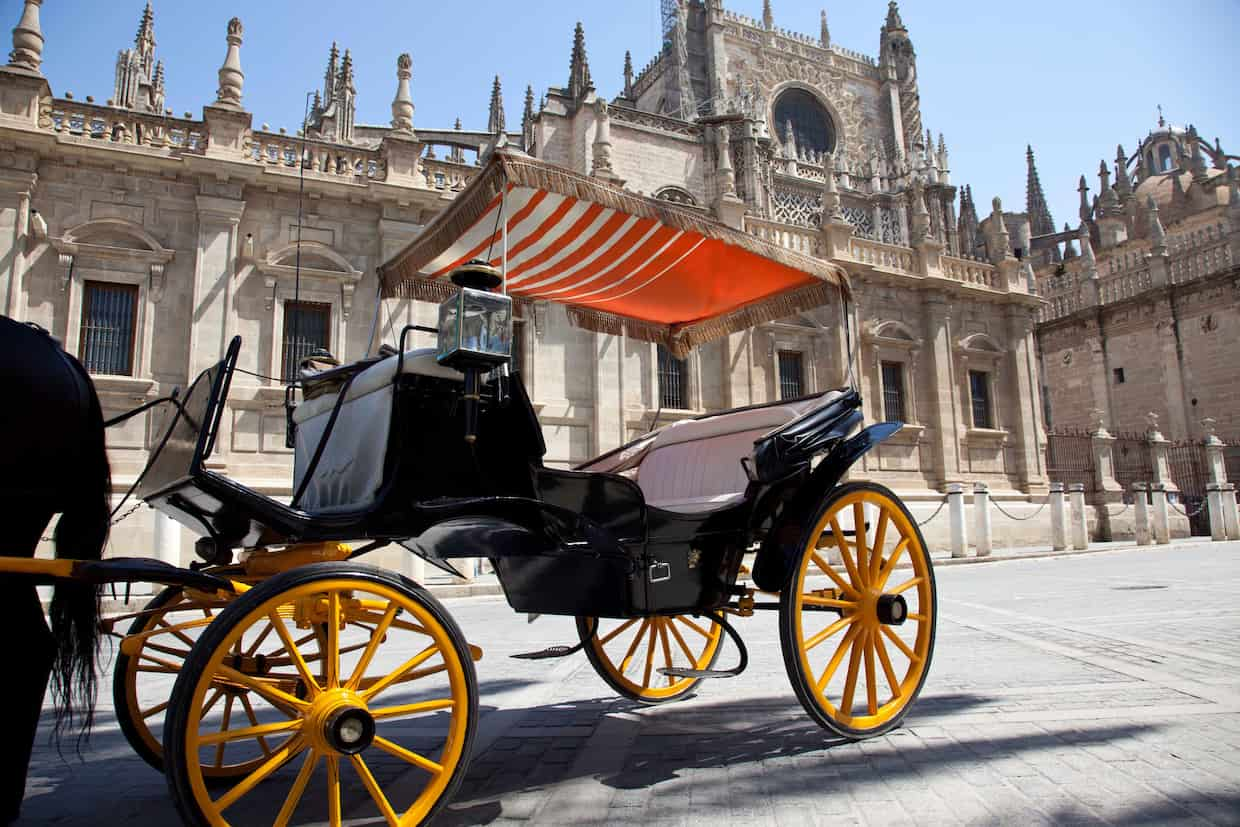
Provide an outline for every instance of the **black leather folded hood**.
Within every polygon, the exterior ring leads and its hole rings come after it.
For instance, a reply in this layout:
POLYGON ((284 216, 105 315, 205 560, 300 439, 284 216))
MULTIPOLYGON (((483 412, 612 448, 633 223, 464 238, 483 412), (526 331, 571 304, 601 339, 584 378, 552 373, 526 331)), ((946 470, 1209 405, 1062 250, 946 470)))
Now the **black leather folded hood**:
POLYGON ((753 474, 758 482, 771 483, 784 477, 810 462, 814 456, 830 448, 834 443, 848 435, 862 420, 860 395, 854 389, 845 389, 842 394, 829 402, 804 414, 786 425, 755 441, 753 474))

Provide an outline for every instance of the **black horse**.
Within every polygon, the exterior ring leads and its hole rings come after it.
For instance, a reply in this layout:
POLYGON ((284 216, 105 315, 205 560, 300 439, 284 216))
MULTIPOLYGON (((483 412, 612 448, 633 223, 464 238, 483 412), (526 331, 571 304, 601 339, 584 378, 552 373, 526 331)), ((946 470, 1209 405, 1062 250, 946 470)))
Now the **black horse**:
MULTIPOLYGON (((109 529, 110 470, 106 454, 102 413, 94 387, 84 367, 43 330, 0 316, 0 527, 0 555, 32 557, 54 513, 61 513, 53 535, 58 558, 99 560, 109 529)), ((0 824, 17 818, 23 797, 27 768, 50 675, 55 712, 55 734, 76 726, 82 738, 90 733, 95 699, 99 601, 98 588, 88 583, 63 580, 56 584, 49 612, 52 627, 49 632, 35 587, 29 579, 0 571, 0 628, 7 639, 11 671, 5 680, 12 690, 14 721, 0 750, 0 824)))

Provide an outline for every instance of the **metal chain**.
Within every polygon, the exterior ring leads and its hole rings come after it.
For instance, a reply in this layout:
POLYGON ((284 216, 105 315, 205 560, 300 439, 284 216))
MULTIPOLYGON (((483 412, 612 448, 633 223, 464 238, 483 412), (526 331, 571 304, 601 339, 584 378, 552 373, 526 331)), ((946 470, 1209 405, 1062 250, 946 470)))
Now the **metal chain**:
POLYGON ((1199 515, 1206 509, 1207 502, 1204 498, 1201 503, 1201 504, 1196 510, 1189 513, 1182 509, 1174 502, 1169 499, 1167 501, 1171 508, 1182 515, 1190 519, 1199 515))
POLYGON ((1024 517, 1018 517, 1013 515, 1007 511, 996 501, 992 499, 990 502, 1000 513, 1014 521, 1027 521, 1037 516, 1046 507, 1047 503, 1046 501, 1033 513, 1024 517))
MULTIPOLYGON (((110 521, 109 526, 114 526, 129 517, 146 504, 144 501, 138 501, 130 508, 119 516, 110 521)), ((54 536, 48 536, 40 537, 40 542, 54 542, 54 536)))
POLYGON ((1124 505, 1119 512, 1111 513, 1108 509, 1108 518, 1114 518, 1123 515, 1128 509, 1132 507, 1132 503, 1129 503, 1124 505))
POLYGON ((917 523, 918 527, 925 525, 934 519, 941 511, 948 501, 948 497, 945 495, 938 508, 926 519, 917 523))

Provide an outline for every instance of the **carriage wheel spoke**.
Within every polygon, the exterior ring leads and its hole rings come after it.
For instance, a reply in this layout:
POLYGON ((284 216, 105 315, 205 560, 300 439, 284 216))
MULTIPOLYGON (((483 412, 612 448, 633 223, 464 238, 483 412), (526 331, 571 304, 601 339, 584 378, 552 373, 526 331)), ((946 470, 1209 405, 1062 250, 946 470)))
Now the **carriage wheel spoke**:
POLYGON ((866 636, 864 652, 864 661, 868 714, 873 715, 877 714, 878 709, 875 658, 874 652, 876 639, 872 630, 866 636))
MULTIPOLYGON (((246 656, 252 657, 257 651, 274 629, 276 624, 270 622, 269 625, 261 632, 250 646, 245 651, 246 656)), ((282 626, 284 624, 278 624, 282 626)))
MULTIPOLYGON (((248 693, 240 694, 239 698, 251 724, 256 727, 260 725, 251 703, 248 698, 248 693)), ((257 740, 265 755, 269 757, 271 755, 271 751, 264 736, 258 735, 257 740)))
POLYGON ((885 593, 892 595, 897 595, 921 583, 923 579, 920 577, 914 577, 891 590, 885 593))
POLYGON ((912 663, 918 663, 923 659, 915 653, 901 638, 886 625, 879 626, 882 631, 904 654, 912 663))
POLYGON ((376 735, 372 743, 377 747, 397 758, 437 776, 444 772, 444 766, 439 764, 394 743, 382 737, 376 735))
POLYGON ((697 663, 697 658, 690 649, 684 639, 674 622, 668 623, 668 629, 676 640, 679 646, 684 653, 691 667, 696 667, 697 663))
POLYGON ((223 695, 224 693, 223 689, 216 688, 213 695, 205 703, 200 713, 200 717, 205 717, 223 695))
POLYGON ((329 689, 339 688, 340 643, 339 638, 339 625, 341 617, 340 596, 339 591, 331 591, 328 596, 326 641, 326 654, 324 664, 325 687, 329 689))
POLYGON ((872 585, 878 581, 882 567, 883 558, 882 553, 886 539, 886 533, 889 517, 889 511, 885 508, 881 508, 879 518, 875 530, 875 539, 871 550, 869 580, 872 585))
POLYGON ((650 625, 648 638, 648 642, 642 686, 648 688, 651 684, 651 678, 657 631, 657 617, 650 625))
POLYGON ((447 709, 453 709, 456 701, 450 699, 439 699, 389 707, 377 708, 370 711, 371 716, 376 720, 411 716, 447 709))
POLYGON ((852 717, 852 711, 861 658, 861 651, 870 633, 862 627, 857 627, 860 631, 854 639, 849 656, 849 663, 840 710, 841 714, 846 717, 852 717))
MULTIPOLYGON (((167 612, 157 619, 157 624, 165 628, 172 634, 192 648, 195 643, 193 639, 183 633, 181 629, 167 622, 166 618, 167 612)), ((200 622, 191 622, 185 625, 204 625, 200 622)), ((210 613, 207 618, 211 618, 210 613)))
POLYGON ((160 703, 155 706, 141 712, 141 717, 145 719, 164 711, 168 706, 170 702, 166 701, 161 703, 160 703))
POLYGON ((617 636, 637 622, 639 618, 633 618, 613 630, 603 637, 599 638, 598 644, 601 648, 617 636))
POLYGON ((855 598, 860 597, 860 594, 856 588, 841 577, 831 564, 824 560, 817 552, 812 552, 811 558, 816 566, 825 574, 845 593, 855 598))
POLYGON ((322 689, 310 671, 306 662, 292 639, 282 619, 273 612, 268 615, 269 621, 275 629, 298 672, 313 696, 319 694, 322 689))
POLYGON ((416 668, 439 652, 438 646, 433 643, 408 660, 398 668, 375 683, 362 692, 363 698, 369 702, 388 686, 402 678, 405 674, 416 668))
POLYGON ((712 636, 712 634, 686 617, 678 615, 673 619, 680 621, 703 637, 709 640, 712 636))
POLYGON ((341 801, 341 788, 338 756, 328 754, 326 758, 327 766, 327 787, 329 823, 332 827, 341 827, 342 822, 341 801))
MULTIPOLYGON (((658 627, 659 636, 661 641, 666 667, 669 669, 673 668, 672 656, 667 631, 667 622, 660 620, 658 627)), ((665 676, 669 687, 675 684, 675 677, 669 674, 665 676)))
POLYGON ((223 796, 213 803, 221 813, 252 790, 266 778, 279 769, 287 760, 300 752, 305 747, 302 738, 298 735, 291 739, 279 750, 223 796))
MULTIPOLYGON (((204 746, 217 745, 217 749, 221 750, 229 742, 253 738, 258 739, 269 734, 276 734, 300 728, 304 722, 300 718, 286 721, 258 725, 237 729, 229 729, 225 727, 218 732, 199 736, 199 743, 204 746)), ((220 767, 221 763, 217 759, 216 768, 220 767)))
POLYGON ((848 651, 850 646, 862 627, 854 624, 846 633, 824 670, 815 687, 818 694, 822 695, 831 679, 841 663, 844 656, 848 651))
POLYGON ((286 827, 290 819, 302 797, 315 768, 320 754, 314 750, 309 750, 301 769, 292 786, 277 817, 273 823, 273 827, 286 827))
POLYGON ((852 624, 856 619, 856 615, 846 615, 828 626, 803 643, 803 651, 807 652, 816 647, 830 637, 852 624))
POLYGON ((619 673, 622 675, 626 673, 632 658, 645 634, 645 632, 650 623, 650 619, 648 618, 643 620, 626 653, 619 666, 619 673))
MULTIPOLYGON (((219 734, 222 735, 228 730, 234 701, 234 696, 230 693, 226 700, 219 734)), ((218 768, 222 767, 227 738, 219 738, 217 744, 214 761, 214 766, 218 768)), ((212 743, 205 739, 215 737, 210 735, 200 739, 200 742, 212 743)))
POLYGON ((875 587, 881 590, 885 585, 891 573, 895 568, 898 560, 905 552, 909 544, 909 538, 902 538, 896 546, 891 555, 883 565, 879 573, 875 587))
POLYGON ((876 652, 892 692, 892 700, 898 699, 902 694, 900 683, 894 671, 892 664, 881 635, 874 638, 876 652))
POLYGON ((291 709, 304 709, 309 706, 306 702, 267 683, 245 674, 221 663, 217 669, 218 676, 240 685, 253 691, 268 701, 274 706, 283 710, 291 709))
POLYGON ((858 501, 853 507, 854 541, 856 552, 856 559, 857 573, 860 579, 860 585, 868 586, 870 578, 870 552, 866 546, 866 536, 864 504, 858 501))
POLYGON ((848 543, 844 538, 843 532, 834 516, 830 519, 830 526, 833 534, 837 539, 836 545, 840 552, 843 563, 851 581, 853 591, 864 585, 861 580, 852 556, 848 548, 848 543))
POLYGON ((813 594, 802 594, 802 603, 806 605, 847 610, 855 609, 857 605, 856 601, 845 600, 834 598, 826 598, 813 594))
POLYGON ((382 642, 399 608, 396 603, 391 603, 388 607, 379 623, 372 632, 368 643, 352 673, 346 685, 350 689, 356 689, 377 650, 378 645, 382 642))
POLYGON ((399 820, 391 805, 382 791, 360 754, 349 755, 350 762, 360 777, 369 794, 388 824, 394 827, 399 827, 399 820))

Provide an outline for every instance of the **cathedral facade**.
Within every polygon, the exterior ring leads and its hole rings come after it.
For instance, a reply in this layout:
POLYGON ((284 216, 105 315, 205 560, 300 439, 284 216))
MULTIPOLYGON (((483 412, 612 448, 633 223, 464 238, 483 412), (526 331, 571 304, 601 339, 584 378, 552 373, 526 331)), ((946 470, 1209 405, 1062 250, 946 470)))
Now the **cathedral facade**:
MULTIPOLYGON (((638 72, 629 59, 610 84, 592 73, 582 26, 573 33, 566 84, 548 89, 539 104, 531 87, 510 130, 499 77, 493 85, 486 131, 417 123, 411 58, 396 59, 389 124, 356 123, 358 86, 349 52, 331 46, 322 88, 313 97, 303 135, 271 130, 244 108, 243 23, 227 24, 216 100, 180 117, 164 106, 164 69, 155 52, 155 21, 148 4, 133 47, 119 53, 113 95, 103 103, 51 88, 42 73, 41 0, 25 0, 8 66, 0 68, 0 312, 47 328, 90 368, 108 414, 165 394, 219 359, 234 334, 245 342, 214 459, 227 474, 273 496, 289 495, 291 453, 285 446, 284 379, 305 352, 323 346, 343 361, 362 357, 410 323, 434 324, 434 307, 417 301, 378 301, 376 268, 412 241, 476 174, 490 152, 503 145, 625 188, 679 204, 792 249, 839 263, 853 278, 854 301, 815 309, 715 341, 679 361, 653 344, 572 328, 562 306, 536 302, 518 322, 516 357, 547 435, 548 463, 575 464, 676 418, 856 384, 865 398, 867 420, 902 420, 906 428, 867 457, 854 473, 892 485, 920 512, 934 511, 949 485, 985 482, 1009 510, 1036 509, 1048 489, 1034 328, 1043 303, 1034 293, 1027 217, 1005 214, 997 200, 980 222, 971 196, 953 185, 946 141, 925 129, 920 112, 916 50, 894 1, 885 9, 875 58, 832 42, 825 13, 816 36, 779 29, 768 1, 761 21, 734 14, 716 0, 665 0, 663 50, 638 72)), ((154 412, 108 433, 117 487, 122 490, 140 470, 162 422, 154 412)), ((997 542, 1042 534, 1035 522, 996 527, 997 542)), ((142 516, 118 529, 118 543, 149 529, 142 516)), ((945 517, 926 526, 929 540, 947 536, 945 517)), ((419 82, 437 82, 431 66, 419 82)))

